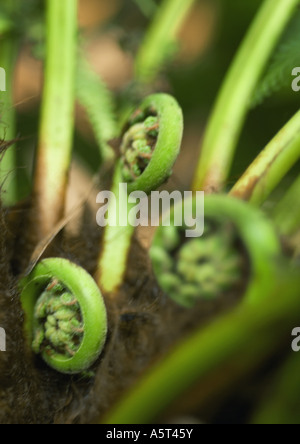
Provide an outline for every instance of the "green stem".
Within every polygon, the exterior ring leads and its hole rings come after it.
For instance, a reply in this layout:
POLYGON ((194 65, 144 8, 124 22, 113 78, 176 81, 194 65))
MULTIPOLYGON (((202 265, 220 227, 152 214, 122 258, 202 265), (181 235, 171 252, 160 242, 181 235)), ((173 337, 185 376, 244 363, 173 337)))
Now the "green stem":
POLYGON ((271 387, 272 391, 269 397, 261 406, 259 410, 256 414, 252 422, 253 424, 274 425, 290 425, 299 424, 300 411, 299 406, 300 380, 300 375, 299 371, 300 367, 300 353, 295 353, 288 361, 281 370, 271 387))
POLYGON ((275 208, 274 214, 275 222, 283 236, 291 236, 295 234, 300 230, 300 208, 298 204, 300 193, 300 175, 297 179, 287 192, 283 198, 275 208))
POLYGON ((281 277, 279 271, 273 279, 274 289, 267 295, 263 293, 255 305, 243 304, 234 311, 209 325, 205 330, 201 329, 185 340, 162 361, 158 364, 128 393, 124 397, 108 416, 104 418, 103 423, 110 424, 140 424, 153 423, 177 399, 197 383, 197 409, 204 408, 211 399, 235 384, 238 379, 252 372, 275 353, 288 339, 292 330, 299 320, 300 303, 298 290, 300 283, 299 277, 295 276, 281 277))
POLYGON ((109 218, 108 225, 104 231, 103 247, 99 261, 98 271, 96 276, 96 280, 103 291, 107 293, 112 293, 118 288, 122 281, 126 269, 128 254, 130 247, 132 237, 134 233, 134 228, 129 224, 128 215, 131 207, 128 203, 128 196, 124 189, 118 186, 123 182, 121 163, 118 160, 113 180, 113 185, 111 190, 114 195, 116 200, 111 201, 108 210, 109 218), (120 226, 119 222, 120 218, 123 221, 125 226, 120 226), (109 224, 113 219, 118 223, 109 224), (128 207, 124 207, 127 203, 128 207))
POLYGON ((122 129, 129 116, 133 111, 136 104, 139 100, 145 96, 145 91, 151 91, 155 90, 154 84, 164 65, 171 61, 176 53, 178 38, 178 34, 188 14, 196 0, 163 0, 159 6, 157 6, 155 15, 147 32, 136 57, 135 64, 135 74, 132 87, 126 92, 121 110, 119 119, 120 123, 120 129, 122 129))
MULTIPOLYGON (((6 92, 0 92, 1 108, 0 112, 3 128, 0 135, 1 139, 7 141, 15 139, 15 112, 13 98, 14 75, 14 71, 18 47, 18 39, 15 34, 15 30, 9 30, 0 38, 0 67, 5 70, 6 92)), ((2 200, 6 206, 13 206, 18 200, 18 185, 16 167, 17 169, 16 149, 14 145, 8 149, 1 162, 0 177, 0 185, 4 184, 2 196, 2 200)), ((4 4, 8 9, 8 13, 13 13, 16 7, 18 7, 18 2, 9 0, 5 0, 4 4)))
POLYGON ((297 161, 300 157, 300 111, 298 111, 294 117, 287 123, 261 153, 258 157, 247 170, 231 191, 231 195, 251 202, 256 205, 260 205, 268 198, 271 193, 297 161))
POLYGON ((277 43, 298 4, 298 0, 265 0, 238 53, 227 76, 221 91, 207 129, 204 140, 199 163, 193 185, 193 190, 217 190, 222 189, 230 170, 240 134, 248 112, 250 101, 256 86, 277 43))
POLYGON ((63 216, 68 173, 71 154, 74 117, 75 73, 76 51, 77 7, 77 0, 47 0, 47 57, 39 141, 35 173, 34 192, 34 209, 39 218, 37 226, 39 240, 47 235, 51 229, 63 216))
POLYGON ((180 29, 188 13, 196 0, 165 0, 158 9, 152 24, 138 53, 135 66, 136 70, 136 79, 138 82, 151 84, 154 80, 165 61, 168 58, 171 47, 175 43, 180 29))

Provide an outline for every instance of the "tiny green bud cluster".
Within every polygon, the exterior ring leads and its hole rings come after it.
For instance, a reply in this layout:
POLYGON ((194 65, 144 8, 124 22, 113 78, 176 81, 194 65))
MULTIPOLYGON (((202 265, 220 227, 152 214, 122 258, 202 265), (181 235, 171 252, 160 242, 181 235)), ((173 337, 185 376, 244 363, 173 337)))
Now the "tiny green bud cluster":
POLYGON ((145 117, 144 113, 141 113, 138 117, 133 119, 133 123, 124 135, 121 146, 121 153, 122 171, 123 179, 128 183, 134 182, 145 171, 151 160, 153 151, 155 147, 159 131, 159 119, 155 116, 151 116, 145 117), (138 119, 144 119, 141 121, 138 119))
POLYGON ((34 337, 32 346, 34 353, 39 354, 44 351, 49 354, 60 353, 70 358, 75 355, 81 344, 84 332, 84 327, 82 321, 79 304, 75 297, 56 279, 53 279, 41 295, 36 304, 35 311, 35 317, 38 321, 38 325, 34 332, 34 337))
POLYGON ((172 299, 181 305, 191 307, 199 300, 203 299, 207 300, 216 298, 233 287, 242 277, 242 262, 241 254, 236 247, 236 236, 233 224, 226 224, 215 227, 206 227, 205 235, 201 238, 189 239, 183 239, 178 228, 174 227, 164 227, 161 245, 152 246, 151 256, 155 269, 159 270, 158 280, 161 287, 172 299))

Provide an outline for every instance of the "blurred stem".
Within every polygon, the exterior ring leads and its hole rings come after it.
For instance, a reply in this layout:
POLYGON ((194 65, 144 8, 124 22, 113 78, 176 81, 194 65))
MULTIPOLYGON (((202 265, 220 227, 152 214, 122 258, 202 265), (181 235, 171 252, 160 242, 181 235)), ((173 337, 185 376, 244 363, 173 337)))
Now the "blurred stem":
POLYGON ((280 131, 261 153, 244 174, 231 191, 231 195, 249 201, 254 204, 259 205, 263 203, 292 167, 297 162, 300 157, 300 110, 294 116, 280 131))
POLYGON ((230 171, 238 140, 248 112, 250 101, 257 84, 278 41, 298 4, 298 0, 265 0, 257 16, 245 38, 226 78, 208 125, 204 140, 199 163, 193 185, 193 190, 200 190, 213 191, 222 189, 230 171))
POLYGON ((154 80, 165 61, 170 54, 171 45, 175 43, 179 31, 188 13, 196 0, 164 0, 162 4, 158 9, 154 19, 147 33, 144 41, 137 56, 135 67, 136 69, 136 80, 141 83, 151 84, 154 80))
MULTIPOLYGON (((5 70, 6 92, 0 92, 1 102, 1 120, 3 127, 0 136, 2 140, 9 141, 15 139, 15 112, 13 98, 14 71, 18 48, 18 38, 13 30, 8 29, 0 38, 0 67, 5 70)), ((4 184, 2 198, 4 205, 9 206, 16 204, 18 200, 18 186, 16 168, 17 168, 16 151, 15 146, 11 146, 6 153, 1 161, 0 180, 0 185, 4 184)), ((7 9, 7 13, 12 14, 18 6, 18 1, 14 0, 4 0, 3 6, 7 9)))
MULTIPOLYGON (((163 66, 170 61, 176 52, 176 43, 178 40, 178 34, 188 14, 196 0, 163 0, 160 5, 156 7, 156 12, 136 57, 135 66, 135 75, 132 86, 125 95, 125 99, 120 111, 119 124, 120 132, 123 128, 125 123, 130 115, 133 111, 136 103, 146 95, 145 92, 149 93, 155 90, 154 84, 163 66)), ((142 3, 141 0, 135 2, 142 3)))
POLYGON ((300 175, 276 207, 274 213, 275 222, 283 236, 291 236, 295 234, 300 228, 300 207, 298 203, 300 194, 300 175))
POLYGON ((279 271, 273 280, 274 287, 269 294, 262 294, 257 303, 252 305, 245 303, 240 306, 234 311, 211 324, 205 329, 201 328, 185 340, 162 361, 158 364, 135 386, 102 422, 109 424, 140 424, 153 423, 176 400, 197 383, 197 409, 205 407, 215 395, 223 392, 247 375, 255 370, 290 340, 291 331, 299 320, 300 303, 298 290, 300 283, 299 276, 281 276, 279 271))
POLYGON ((39 239, 45 237, 63 216, 68 172, 70 164, 74 118, 75 72, 76 49, 77 11, 77 0, 47 0, 47 54, 41 119, 38 150, 36 164, 34 188, 34 209, 39 220, 37 226, 39 231, 38 235, 39 239))
POLYGON ((266 401, 262 405, 252 421, 253 424, 276 425, 292 425, 299 424, 300 406, 299 402, 300 384, 300 353, 295 353, 284 366, 278 375, 272 386, 272 392, 266 401))

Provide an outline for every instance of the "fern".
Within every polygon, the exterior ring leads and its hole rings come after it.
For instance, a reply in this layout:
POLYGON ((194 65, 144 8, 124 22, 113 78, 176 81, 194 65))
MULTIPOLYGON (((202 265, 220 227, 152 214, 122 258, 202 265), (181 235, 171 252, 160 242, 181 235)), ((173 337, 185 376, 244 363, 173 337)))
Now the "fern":
POLYGON ((263 101, 282 89, 291 86, 291 75, 293 68, 300 65, 299 47, 300 41, 298 41, 293 41, 288 44, 281 46, 269 68, 269 69, 261 83, 259 85, 253 98, 252 105, 254 107, 262 103, 263 101))
POLYGON ((76 87, 76 95, 79 102, 82 105, 86 112, 93 129, 96 140, 100 149, 100 152, 103 162, 114 158, 114 154, 113 149, 109 146, 108 142, 117 136, 118 132, 118 128, 115 115, 115 106, 113 96, 105 84, 97 74, 93 70, 86 60, 82 57, 80 57, 78 65, 76 87))
POLYGON ((253 98, 251 105, 255 107, 261 104, 265 100, 283 89, 291 87, 292 77, 291 77, 293 68, 300 65, 300 55, 299 51, 300 43, 300 13, 297 13, 290 25, 286 33, 286 34, 278 48, 265 75, 259 84, 253 98))

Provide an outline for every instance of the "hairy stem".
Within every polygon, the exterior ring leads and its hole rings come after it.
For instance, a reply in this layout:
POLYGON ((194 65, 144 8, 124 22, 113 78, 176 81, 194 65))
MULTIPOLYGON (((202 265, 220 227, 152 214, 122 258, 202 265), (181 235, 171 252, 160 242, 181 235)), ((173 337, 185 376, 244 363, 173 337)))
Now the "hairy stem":
POLYGON ((240 134, 248 112, 252 95, 271 55, 280 37, 298 4, 298 0, 265 0, 238 53, 227 76, 210 119, 203 143, 200 159, 193 185, 193 190, 204 190, 208 191, 222 189, 230 170, 240 134))
POLYGON ((35 173, 34 190, 34 209, 39 218, 38 229, 39 240, 49 233, 51 229, 63 216, 68 172, 71 154, 74 119, 75 64, 76 58, 77 0, 47 0, 47 57, 39 141, 35 173))
POLYGON ((271 193, 284 177, 289 170, 293 167, 300 157, 300 111, 298 111, 294 117, 288 122, 272 140, 256 159, 237 183, 232 190, 230 194, 234 196, 251 202, 256 205, 260 205, 268 198, 271 193))

